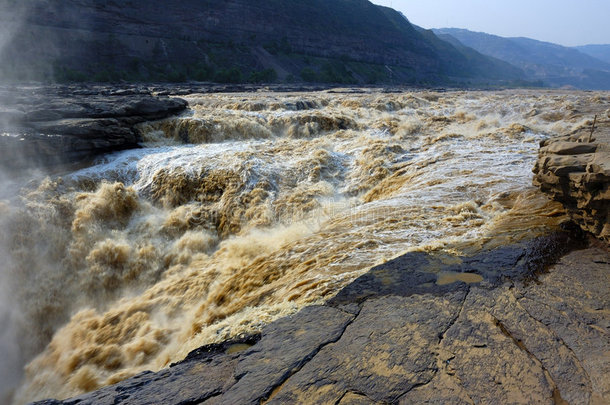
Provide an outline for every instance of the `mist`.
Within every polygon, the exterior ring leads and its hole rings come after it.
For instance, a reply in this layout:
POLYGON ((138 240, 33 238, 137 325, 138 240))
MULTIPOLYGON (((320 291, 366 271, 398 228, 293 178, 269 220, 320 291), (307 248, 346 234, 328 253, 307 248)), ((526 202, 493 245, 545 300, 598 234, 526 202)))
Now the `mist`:
MULTIPOLYGON (((10 291, 14 291, 12 279, 9 277, 8 270, 11 266, 10 261, 10 255, 7 250, 8 242, 7 238, 10 234, 6 232, 7 224, 7 206, 0 200, 0 252, 0 324, 2 327, 0 330, 0 357, 2 360, 0 363, 0 402, 7 404, 11 403, 13 392, 15 388, 23 376, 23 367, 25 360, 22 355, 19 343, 19 338, 18 329, 20 321, 20 313, 19 309, 16 305, 16 298, 10 291)), ((0 178, 0 187, 3 187, 2 181, 0 178)))
POLYGON ((24 312, 18 296, 19 286, 12 274, 13 266, 11 251, 11 216, 19 202, 17 195, 22 186, 31 178, 41 176, 42 172, 32 165, 27 169, 18 172, 8 169, 7 162, 25 159, 7 151, 6 137, 19 137, 19 132, 15 133, 14 128, 19 126, 19 111, 8 105, 12 95, 6 90, 12 87, 12 55, 6 53, 15 36, 24 24, 24 20, 29 1, 18 1, 2 0, 0 5, 0 149, 0 206, 0 363, 0 403, 6 404, 11 403, 17 386, 23 377, 23 367, 29 359, 25 354, 23 342, 27 339, 27 325, 22 316, 24 312))
MULTIPOLYGON (((8 224, 7 223, 10 209, 6 199, 10 198, 15 189, 10 175, 6 174, 2 164, 0 164, 0 326, 0 377, 0 403, 11 403, 14 389, 22 377, 24 362, 18 342, 17 328, 19 311, 15 304, 15 297, 9 292, 13 291, 12 281, 9 276, 10 256, 8 249, 9 239, 8 224)), ((12 13, 9 6, 15 6, 17 2, 2 1, 0 5, 0 61, 7 61, 4 52, 20 23, 10 22, 9 17, 12 13)), ((0 137, 10 136, 4 131, 8 126, 8 120, 3 97, 0 97, 0 137)), ((4 67, 6 63, 2 63, 0 69, 0 85, 6 81, 4 67)), ((6 160, 6 155, 1 157, 6 160)))
MULTIPOLYGON (((0 65, 0 84, 10 83, 14 78, 14 60, 15 56, 11 50, 14 38, 25 23, 26 12, 31 1, 24 1, 2 0, 0 3, 0 61, 3 61, 0 65)), ((2 118, 0 114, 0 125, 2 118)), ((0 107, 2 107, 1 101, 0 99, 0 107)))

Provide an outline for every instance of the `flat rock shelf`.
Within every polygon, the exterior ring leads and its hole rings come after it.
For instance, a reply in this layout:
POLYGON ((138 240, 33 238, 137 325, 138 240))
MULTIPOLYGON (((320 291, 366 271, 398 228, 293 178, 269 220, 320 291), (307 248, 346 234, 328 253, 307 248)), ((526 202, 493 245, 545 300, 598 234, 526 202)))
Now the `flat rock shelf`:
POLYGON ((164 118, 181 112, 187 108, 187 102, 181 99, 154 95, 146 88, 119 88, 115 86, 91 85, 80 85, 76 86, 33 86, 28 89, 5 87, 0 87, 0 168, 18 170, 28 167, 55 167, 61 165, 78 163, 105 153, 138 147, 139 137, 134 125, 147 121, 164 118))
POLYGON ((146 372, 112 386, 65 401, 45 400, 36 405, 77 404, 203 404, 318 403, 322 404, 443 403, 556 403, 601 404, 610 401, 608 317, 610 260, 606 246, 598 242, 557 259, 568 247, 580 244, 565 232, 521 244, 499 248, 465 258, 458 264, 447 265, 447 271, 480 275, 482 282, 470 284, 461 281, 442 285, 435 283, 435 275, 423 271, 429 266, 443 264, 425 253, 410 253, 375 268, 349 285, 325 305, 307 307, 296 314, 276 321, 264 328, 262 334, 200 348, 178 363, 157 373, 146 372), (554 262, 553 266, 541 274, 535 272, 554 262), (514 269, 508 278, 502 269, 514 269))

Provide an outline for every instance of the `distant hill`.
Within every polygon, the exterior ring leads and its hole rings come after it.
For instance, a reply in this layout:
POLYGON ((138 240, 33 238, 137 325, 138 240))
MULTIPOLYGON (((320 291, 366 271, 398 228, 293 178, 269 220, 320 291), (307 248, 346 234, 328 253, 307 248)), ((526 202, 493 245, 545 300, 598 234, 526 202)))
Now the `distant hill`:
MULTIPOLYGON (((435 35, 433 31, 414 26, 439 52, 440 57, 446 59, 446 63, 451 63, 451 60, 465 60, 469 62, 462 67, 465 71, 470 69, 483 77, 488 77, 492 74, 494 78, 504 78, 508 80, 512 80, 519 84, 518 80, 521 80, 520 84, 527 84, 523 81, 526 76, 523 70, 497 58, 485 55, 455 40, 451 37, 447 38, 440 35, 435 35)), ((455 69, 460 68, 455 65, 455 69)))
POLYGON ((597 59, 576 49, 526 38, 506 38, 488 34, 453 28, 433 29, 440 38, 449 41, 456 47, 458 42, 483 54, 502 60, 522 69, 530 80, 540 80, 552 86, 573 86, 586 89, 610 89, 610 63, 597 59))
POLYGON ((389 8, 374 5, 366 0, 132 0, 128 1, 66 0, 0 0, 0 74, 5 80, 108 81, 181 81, 189 79, 222 82, 298 82, 440 84, 509 84, 525 77, 522 71, 507 64, 441 41, 431 32, 419 32, 399 13, 389 8))
POLYGON ((597 45, 588 45, 573 47, 583 53, 603 61, 610 64, 610 44, 601 44, 597 45))

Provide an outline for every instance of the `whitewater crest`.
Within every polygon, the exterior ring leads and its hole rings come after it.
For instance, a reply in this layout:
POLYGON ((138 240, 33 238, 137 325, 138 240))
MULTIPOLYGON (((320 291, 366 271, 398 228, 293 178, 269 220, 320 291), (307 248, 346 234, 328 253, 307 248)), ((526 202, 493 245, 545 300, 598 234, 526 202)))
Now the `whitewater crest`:
MULTIPOLYGON (((13 322, 27 372, 14 400, 18 403, 49 397, 64 398, 123 380, 142 371, 162 369, 201 345, 260 330, 261 326, 306 305, 326 300, 369 268, 409 251, 448 252, 458 255, 538 236, 552 230, 564 218, 560 208, 531 187, 531 171, 541 139, 579 127, 583 122, 575 112, 580 104, 595 102, 590 94, 576 93, 536 95, 528 92, 378 93, 373 91, 359 94, 321 92, 300 94, 279 93, 189 95, 190 111, 183 116, 139 125, 144 148, 108 155, 89 168, 32 182, 22 189, 19 197, 1 202, 0 215, 4 229, 1 248, 11 253, 2 270, 11 292, 6 295, 18 303, 21 313, 13 322)), ((439 283, 453 282, 445 275, 439 275, 439 283)))

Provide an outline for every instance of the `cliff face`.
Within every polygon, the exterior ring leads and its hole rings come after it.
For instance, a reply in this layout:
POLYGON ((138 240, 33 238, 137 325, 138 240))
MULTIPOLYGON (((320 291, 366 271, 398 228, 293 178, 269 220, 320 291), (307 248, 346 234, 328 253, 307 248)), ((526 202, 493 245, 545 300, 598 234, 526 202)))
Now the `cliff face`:
POLYGON ((610 219, 609 215, 610 199, 610 122, 605 116, 598 125, 591 139, 589 128, 585 128, 563 137, 544 141, 541 146, 538 161, 534 169, 534 184, 553 199, 560 202, 565 206, 573 220, 585 230, 610 243, 610 219))
POLYGON ((0 135, 0 171, 21 171, 28 168, 43 167, 51 167, 67 164, 75 164, 101 154, 125 149, 138 147, 138 133, 134 128, 136 124, 146 121, 164 118, 182 112, 187 106, 186 101, 176 98, 153 96, 148 89, 130 89, 124 90, 111 87, 80 87, 72 86, 42 87, 33 86, 19 89, 0 87, 0 135))
MULTIPOLYGON (((478 77, 482 72, 464 55, 456 51, 448 57, 446 51, 415 30, 403 16, 391 9, 376 6, 366 0, 266 0, 254 2, 243 0, 214 1, 210 0, 143 0, 98 2, 93 0, 33 0, 22 3, 4 0, 0 18, 9 39, 1 51, 6 62, 3 73, 6 77, 27 78, 45 77, 49 78, 90 79, 93 74, 114 76, 121 78, 156 78, 156 74, 173 73, 197 79, 213 79, 219 70, 237 67, 243 75, 273 69, 282 79, 292 75, 299 80, 303 69, 310 69, 316 74, 342 79, 346 82, 432 80, 447 76, 464 77, 478 77)), ((498 72, 485 70, 483 77, 498 77, 498 72)), ((514 70, 509 79, 519 75, 514 70)))

